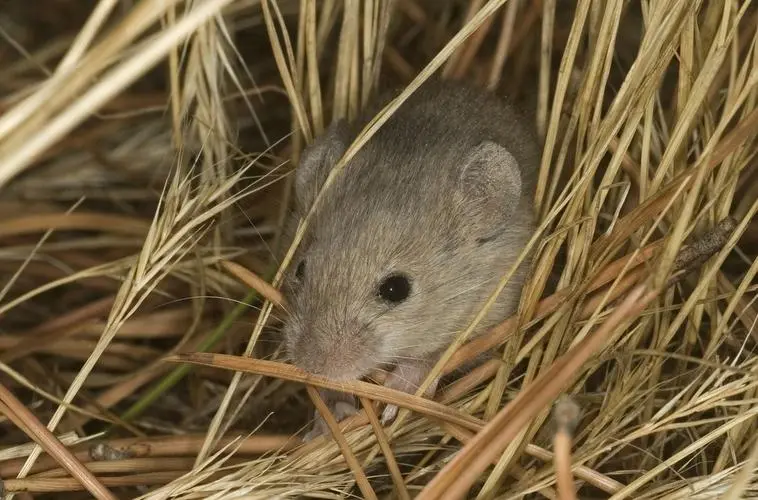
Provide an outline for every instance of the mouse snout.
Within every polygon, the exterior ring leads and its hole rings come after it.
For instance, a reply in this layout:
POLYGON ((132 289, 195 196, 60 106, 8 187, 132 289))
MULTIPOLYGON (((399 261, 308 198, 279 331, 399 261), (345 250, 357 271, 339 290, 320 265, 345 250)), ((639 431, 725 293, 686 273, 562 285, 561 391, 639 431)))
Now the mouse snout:
POLYGON ((332 379, 336 379, 345 378, 342 374, 341 363, 319 356, 311 355, 294 356, 294 362, 295 365, 311 374, 323 376, 332 379))
POLYGON ((364 338, 358 338, 343 331, 338 333, 319 332, 318 330, 304 330, 290 348, 290 354, 293 364, 310 373, 337 380, 349 380, 360 378, 372 368, 370 360, 371 344, 364 338))

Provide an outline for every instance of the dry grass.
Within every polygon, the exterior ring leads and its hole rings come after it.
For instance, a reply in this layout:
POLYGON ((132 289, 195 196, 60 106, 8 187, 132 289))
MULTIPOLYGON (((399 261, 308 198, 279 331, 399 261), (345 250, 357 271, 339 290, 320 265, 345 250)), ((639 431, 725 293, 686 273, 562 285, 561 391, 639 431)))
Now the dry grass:
POLYGON ((758 4, 747 0, 713 2, 682 0, 475 0, 172 0, 44 2, 11 2, 0 14, 0 319, 0 402, 2 438, 0 473, 7 498, 345 498, 631 498, 654 499, 758 498, 758 364, 758 305, 758 4), (473 342, 464 330, 430 376, 446 373, 483 350, 497 346, 500 357, 455 380, 431 401, 364 382, 339 386, 360 396, 363 410, 339 425, 327 417, 335 439, 323 437, 303 445, 297 437, 313 404, 324 410, 314 387, 333 384, 280 363, 277 328, 282 318, 279 282, 309 217, 291 246, 280 235, 298 154, 333 118, 354 116, 378 88, 400 84, 407 90, 376 117, 332 172, 325 189, 341 174, 349 159, 423 81, 435 72, 497 90, 535 110, 531 124, 544 140, 544 154, 535 206, 542 220, 532 244, 538 255, 518 313, 473 342), (551 418, 551 404, 563 393, 582 409, 577 422, 551 418), (376 408, 389 401, 403 408, 393 425, 381 429, 376 408))

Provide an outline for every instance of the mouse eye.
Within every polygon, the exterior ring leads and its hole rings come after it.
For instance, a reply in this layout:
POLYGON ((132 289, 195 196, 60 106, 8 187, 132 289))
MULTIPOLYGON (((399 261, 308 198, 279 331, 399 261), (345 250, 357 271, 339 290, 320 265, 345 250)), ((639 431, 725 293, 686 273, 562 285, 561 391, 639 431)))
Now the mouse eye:
POLYGON ((388 302, 396 304, 403 302, 410 295, 411 285, 409 278, 401 274, 392 274, 384 279, 379 286, 378 293, 381 298, 388 302))
POLYGON ((305 264, 304 260, 300 261, 296 269, 295 274, 295 275, 298 280, 302 280, 304 276, 305 268, 305 264))

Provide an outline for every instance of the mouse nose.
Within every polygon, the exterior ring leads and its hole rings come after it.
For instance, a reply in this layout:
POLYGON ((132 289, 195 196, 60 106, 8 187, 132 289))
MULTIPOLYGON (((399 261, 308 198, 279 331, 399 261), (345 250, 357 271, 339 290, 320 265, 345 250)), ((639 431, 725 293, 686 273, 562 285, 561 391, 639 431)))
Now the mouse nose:
POLYGON ((295 365, 304 370, 312 374, 324 376, 329 376, 329 364, 321 357, 313 355, 308 355, 304 353, 300 353, 299 355, 295 356, 293 360, 295 365))
POLYGON ((331 356, 320 357, 312 356, 304 356, 295 359, 295 365, 311 374, 320 376, 335 380, 350 379, 352 370, 349 364, 346 365, 343 361, 337 361, 331 356))
POLYGON ((357 353, 334 341, 326 342, 316 337, 307 334, 300 337, 296 343, 294 351, 291 357, 294 365, 312 374, 322 376, 336 380, 354 378, 355 364, 355 357, 357 353))
POLYGON ((335 364, 329 362, 331 357, 325 350, 320 342, 314 341, 313 335, 309 334, 311 332, 305 332, 297 341, 291 354, 291 357, 294 365, 312 374, 329 377, 331 372, 330 367, 335 364))

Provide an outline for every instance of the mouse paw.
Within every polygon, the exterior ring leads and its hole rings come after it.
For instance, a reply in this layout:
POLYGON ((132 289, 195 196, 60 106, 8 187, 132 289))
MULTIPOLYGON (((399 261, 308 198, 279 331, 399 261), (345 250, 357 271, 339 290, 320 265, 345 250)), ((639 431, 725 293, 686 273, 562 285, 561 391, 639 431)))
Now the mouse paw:
POLYGON ((353 404, 349 402, 345 401, 339 401, 334 404, 333 414, 338 422, 339 422, 346 418, 354 415, 358 412, 358 408, 353 404))
MULTIPOLYGON (((415 393, 419 386, 423 381, 428 373, 429 366, 424 364, 417 366, 398 365, 389 375, 383 386, 411 394, 415 393)), ((384 407, 381 418, 381 423, 385 425, 394 421, 399 411, 398 405, 389 404, 384 407)), ((424 393, 422 397, 429 398, 433 397, 435 393, 441 377, 436 377, 424 393)))
MULTIPOLYGON (((320 391, 321 395, 335 419, 339 422, 346 418, 356 414, 358 410, 354 398, 350 395, 332 391, 325 390, 320 391)), ((314 439, 322 435, 329 434, 329 428, 321 414, 316 411, 312 428, 302 439, 307 442, 314 439)))
POLYGON ((323 435, 328 434, 328 427, 325 421, 320 415, 316 415, 313 424, 311 428, 303 437, 303 442, 308 442, 319 437, 323 435))

